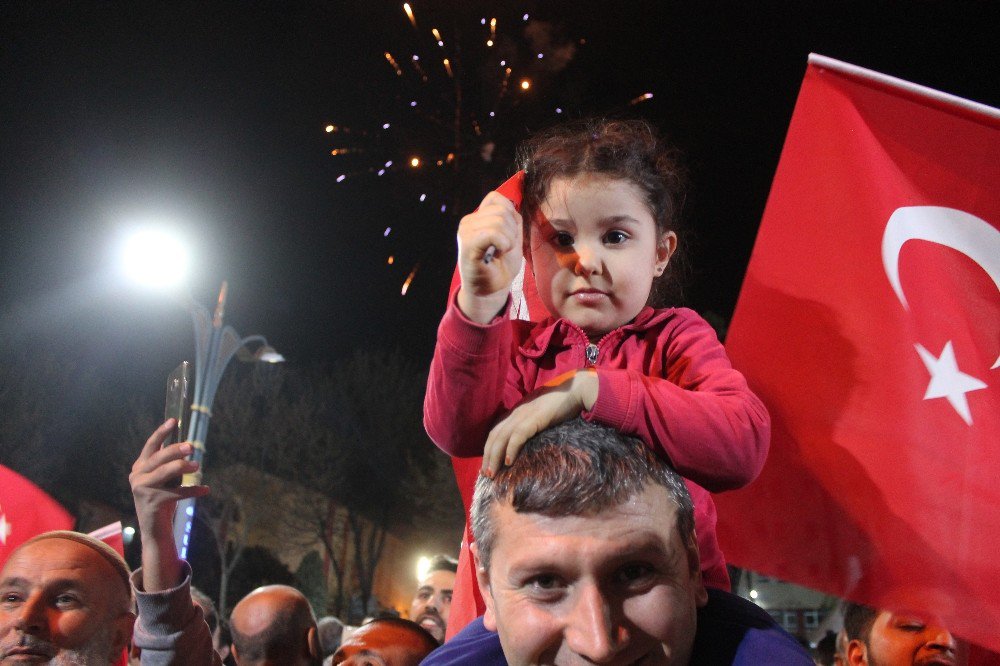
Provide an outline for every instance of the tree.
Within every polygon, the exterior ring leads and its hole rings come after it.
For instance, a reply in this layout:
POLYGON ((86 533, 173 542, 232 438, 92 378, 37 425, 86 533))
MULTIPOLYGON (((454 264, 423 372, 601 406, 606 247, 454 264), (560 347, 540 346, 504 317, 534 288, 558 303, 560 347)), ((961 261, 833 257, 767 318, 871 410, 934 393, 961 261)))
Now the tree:
MULTIPOLYGON (((289 520, 306 519, 327 553, 339 578, 346 568, 342 553, 350 551, 353 571, 363 605, 368 607, 375 575, 384 547, 387 531, 408 523, 429 505, 422 497, 435 471, 434 450, 423 431, 421 409, 425 375, 397 351, 356 351, 329 371, 313 375, 296 400, 302 401, 298 414, 307 415, 315 428, 314 437, 300 440, 304 444, 288 475, 331 500, 331 505, 290 513, 289 520), (347 549, 341 540, 345 523, 351 540, 347 549)), ((342 610, 344 586, 339 579, 336 608, 342 610)))

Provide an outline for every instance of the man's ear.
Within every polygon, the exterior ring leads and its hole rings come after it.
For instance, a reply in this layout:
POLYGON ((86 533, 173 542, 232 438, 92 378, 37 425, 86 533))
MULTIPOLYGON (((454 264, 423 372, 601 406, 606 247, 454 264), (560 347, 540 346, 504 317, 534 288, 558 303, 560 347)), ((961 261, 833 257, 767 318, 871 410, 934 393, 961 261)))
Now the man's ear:
POLYGON ((476 574, 477 581, 483 598, 486 605, 486 609, 483 618, 484 627, 491 631, 497 631, 494 603, 488 572, 480 563, 478 549, 478 543, 473 542, 470 547, 476 574))
POLYGON ((230 643, 230 654, 232 655, 233 659, 237 664, 241 662, 235 643, 230 643))
POLYGON ((313 659, 318 660, 322 660, 322 651, 318 637, 317 627, 314 625, 309 628, 307 635, 307 640, 309 656, 313 659))
POLYGON ((690 539, 685 541, 685 548, 687 555, 689 570, 689 574, 697 607, 704 607, 708 602, 708 597, 700 567, 700 557, 697 545, 697 538, 696 534, 693 530, 690 539))
POLYGON ((849 642, 846 649, 846 661, 849 666, 864 666, 868 664, 867 649, 864 643, 858 639, 854 639, 849 642))
POLYGON ((133 612, 126 612, 115 618, 112 623, 113 627, 111 651, 112 663, 115 663, 121 655, 123 650, 127 648, 132 637, 133 628, 136 616, 133 612))

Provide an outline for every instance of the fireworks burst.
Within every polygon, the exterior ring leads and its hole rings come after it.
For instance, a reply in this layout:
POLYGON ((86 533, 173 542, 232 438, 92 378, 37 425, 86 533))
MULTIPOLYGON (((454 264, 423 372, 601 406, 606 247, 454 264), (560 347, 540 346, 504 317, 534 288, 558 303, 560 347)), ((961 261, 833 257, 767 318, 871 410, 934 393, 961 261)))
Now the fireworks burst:
MULTIPOLYGON (((383 95, 366 125, 349 127, 335 121, 325 126, 328 152, 336 162, 334 180, 347 188, 356 178, 384 178, 416 207, 427 207, 446 224, 454 224, 457 215, 475 207, 486 192, 506 177, 516 144, 525 138, 529 129, 551 124, 566 112, 579 114, 580 102, 565 76, 586 40, 565 35, 557 25, 534 18, 522 9, 488 16, 468 14, 472 9, 458 9, 450 4, 439 15, 417 3, 404 3, 398 12, 397 41, 382 46, 386 80, 373 82, 379 91, 394 90, 393 94, 383 95)), ((413 264, 403 283, 401 294, 406 295, 423 257, 418 248, 396 248, 387 228, 384 234, 388 270, 399 270, 400 261, 413 264)), ((628 103, 634 105, 653 96, 647 92, 628 103)), ((414 216, 427 215, 414 209, 414 216)))

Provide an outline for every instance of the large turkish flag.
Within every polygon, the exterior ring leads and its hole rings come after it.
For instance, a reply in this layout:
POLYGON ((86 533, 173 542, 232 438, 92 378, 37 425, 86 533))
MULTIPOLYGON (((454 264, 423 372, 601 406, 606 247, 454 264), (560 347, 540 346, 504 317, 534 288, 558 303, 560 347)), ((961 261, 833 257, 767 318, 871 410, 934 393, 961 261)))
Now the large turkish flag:
POLYGON ((36 535, 51 530, 64 530, 73 528, 75 520, 63 507, 27 479, 6 467, 0 465, 0 567, 5 562, 8 556, 18 545, 36 535))
POLYGON ((1000 111, 817 56, 811 56, 726 344, 731 358, 772 412, 771 455, 760 478, 747 489, 718 496, 720 540, 731 563, 878 607, 922 609, 938 613, 955 633, 996 650, 1000 645, 1000 313, 1000 111))

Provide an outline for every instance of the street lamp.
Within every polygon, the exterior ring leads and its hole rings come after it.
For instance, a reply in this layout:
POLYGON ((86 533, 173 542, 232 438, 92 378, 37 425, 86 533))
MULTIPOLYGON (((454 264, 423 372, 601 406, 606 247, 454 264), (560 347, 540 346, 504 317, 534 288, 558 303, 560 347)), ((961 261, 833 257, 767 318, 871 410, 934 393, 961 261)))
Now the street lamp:
MULTIPOLYGON (((284 358, 269 345, 262 335, 242 337, 230 326, 222 326, 227 292, 227 283, 223 281, 214 313, 210 318, 209 311, 189 296, 187 306, 192 317, 195 335, 195 378, 188 438, 194 448, 188 459, 203 463, 211 408, 219 382, 229 362, 236 354, 240 360, 273 363, 283 362, 284 358), (247 346, 257 344, 256 352, 251 353, 247 346)), ((179 556, 184 559, 187 555, 195 508, 195 498, 185 498, 178 503, 173 525, 173 533, 179 556)), ((201 483, 202 472, 200 467, 198 472, 184 475, 182 485, 197 485, 201 483)))

